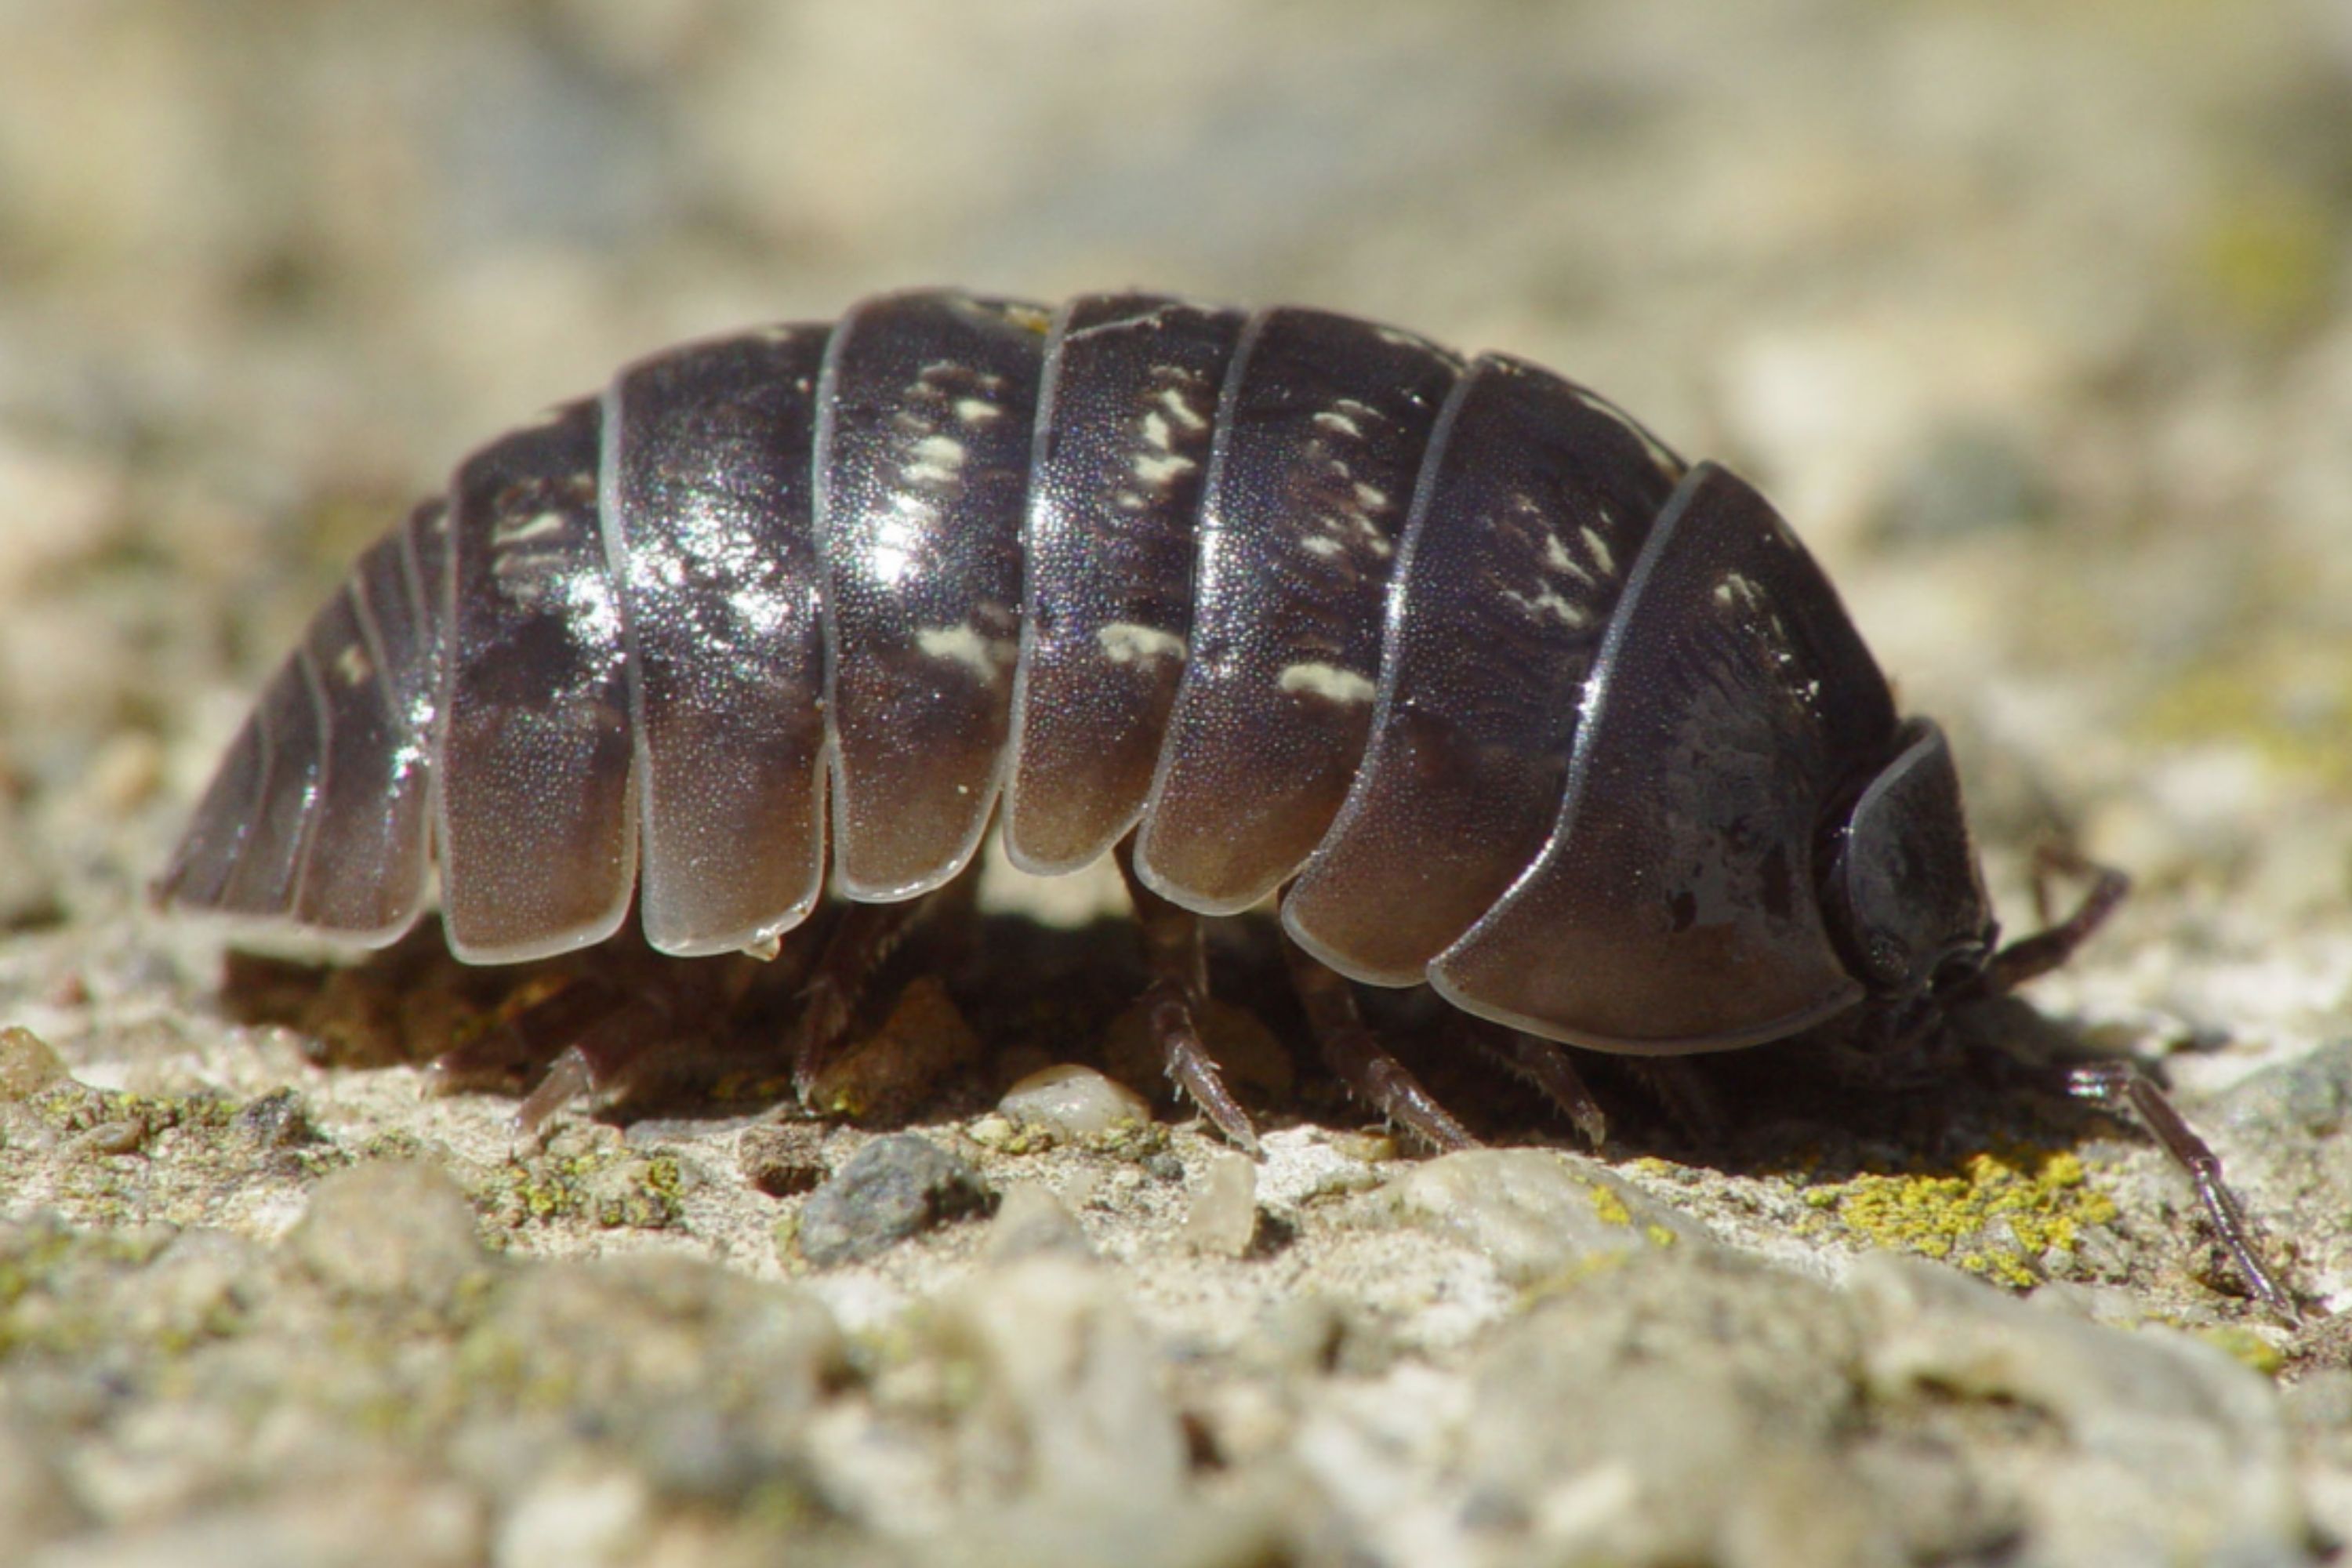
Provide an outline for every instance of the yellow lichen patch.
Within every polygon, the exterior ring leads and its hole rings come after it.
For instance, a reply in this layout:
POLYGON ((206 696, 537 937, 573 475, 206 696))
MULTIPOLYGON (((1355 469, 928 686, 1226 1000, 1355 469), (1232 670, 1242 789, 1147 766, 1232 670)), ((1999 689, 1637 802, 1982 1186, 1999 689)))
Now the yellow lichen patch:
POLYGON ((2242 1325, 2212 1325, 2198 1331, 2198 1337, 2213 1345, 2263 1376, 2274 1378, 2284 1365, 2284 1357, 2278 1345, 2253 1331, 2242 1325))
POLYGON ((1970 1155, 1957 1171, 1863 1174, 1806 1189, 1804 1200, 1854 1237, 1878 1247, 1929 1257, 2011 1287, 2026 1288, 2040 1282, 2046 1255, 2074 1251, 2081 1226, 2109 1222, 2118 1213, 2113 1202, 2088 1184, 2084 1165, 2073 1153, 2012 1147, 1970 1155))
POLYGON ((1604 1184, 1595 1184, 1591 1189, 1591 1197, 1596 1215, 1605 1224, 1622 1226, 1632 1225, 1633 1216, 1622 1198, 1615 1190, 1604 1184))
POLYGON ((2306 647, 2307 638, 2285 643, 2256 633, 2234 651, 2174 676, 2141 715, 2137 728, 2157 743, 2193 744, 2224 742, 2245 745, 2284 775, 2312 778, 2335 790, 2352 789, 2352 680, 2337 649, 2306 647))

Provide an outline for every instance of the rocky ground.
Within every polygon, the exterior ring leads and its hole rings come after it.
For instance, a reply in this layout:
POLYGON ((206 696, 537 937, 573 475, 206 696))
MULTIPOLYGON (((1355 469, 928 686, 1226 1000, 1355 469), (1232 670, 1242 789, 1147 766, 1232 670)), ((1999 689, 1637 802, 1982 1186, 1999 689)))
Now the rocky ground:
POLYGON ((2352 1536, 2352 33, 2328 5, 1806 4, 1700 13, 1637 5, 809 5, 118 3, 0 13, 0 1560, 62 1564, 903 1563, 2306 1563, 2352 1536), (355 552, 461 450, 663 342, 751 320, 829 314, 874 288, 950 279, 1037 298, 1119 282, 1336 306, 1556 364, 1759 480, 1814 544, 1908 703, 1952 730, 2007 923, 2030 927, 2032 852, 2061 841, 2134 872, 2138 891, 2076 964, 1961 1024, 1977 1065, 1898 1094, 1830 1084, 1797 1049, 1723 1063, 1712 1130, 1603 1067, 1612 1134, 1596 1160, 1405 998, 1382 1021, 1493 1147, 1423 1160, 1346 1105, 1306 1049, 1258 929, 1223 937, 1223 1047, 1271 1132, 1253 1165, 1168 1101, 1120 1009, 1139 972, 1103 888, 992 882, 965 940, 918 952, 821 1121, 783 1108, 756 1053, 518 1131, 510 1089, 441 1093, 425 1064, 545 981, 457 971, 431 932, 356 971, 225 956, 223 933, 147 912, 141 895, 247 701, 355 552), (2307 1314, 2289 1326, 2249 1301, 2180 1174, 2136 1131, 2050 1096, 2034 1065, 2087 1053, 2158 1067, 2219 1152, 2307 1314))

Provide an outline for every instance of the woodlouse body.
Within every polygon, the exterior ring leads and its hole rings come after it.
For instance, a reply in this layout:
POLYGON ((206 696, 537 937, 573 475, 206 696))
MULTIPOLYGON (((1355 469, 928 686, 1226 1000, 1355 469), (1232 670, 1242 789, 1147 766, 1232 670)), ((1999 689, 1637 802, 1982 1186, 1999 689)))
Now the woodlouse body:
MULTIPOLYGON (((1603 398, 1530 363, 1494 353, 1465 361, 1412 334, 1313 310, 1235 311, 1143 294, 1085 295, 1059 310, 935 290, 871 298, 831 326, 787 325, 688 345, 625 368, 605 391, 490 444, 363 559, 260 699, 158 887, 164 900, 381 946, 415 923, 438 875, 448 945, 474 963, 542 958, 610 936, 636 896, 649 944, 675 955, 772 952, 831 883, 852 902, 828 935, 793 1027, 793 1080, 806 1100, 911 902, 964 868, 998 806, 1010 856, 1031 871, 1070 872, 1117 848, 1156 977, 1142 1004, 1172 1079, 1237 1143, 1256 1139, 1192 1022, 1207 986, 1197 915, 1238 911, 1280 889, 1294 981, 1325 1058, 1358 1095, 1440 1148, 1474 1140, 1362 1026, 1344 981, 1433 987, 1505 1030, 1491 1047, 1599 1142, 1603 1119, 1557 1044, 1664 1058, 1760 1044, 1826 1023, 1882 1047, 1922 1037, 1942 1012, 2062 963, 2124 892, 2107 871, 2072 918, 1999 950, 1950 754, 1932 721, 1905 719, 1828 583, 1769 503, 1726 469, 1685 463, 1603 398)), ((2190 1173, 2217 1233, 2266 1305, 2294 1317, 2208 1149, 2128 1062, 2069 1074, 2065 1091, 2131 1110, 2190 1173)), ((659 1044, 661 1007, 622 1000, 598 1026, 559 999, 545 1025, 572 1042, 523 1109, 528 1122, 659 1044)))
POLYGON ((809 913, 826 879, 863 903, 912 899, 965 867, 999 801, 1012 858, 1039 872, 1074 870, 1129 834, 1140 881, 1185 910, 1225 914, 1286 887, 1285 925, 1315 960, 1378 985, 1431 983, 1459 1007, 1548 1038, 1605 1050, 1676 1055, 1789 1036, 1861 1004, 1914 1009, 1981 969, 1994 937, 1948 752, 1932 723, 1905 721, 1829 584, 1769 505, 1723 468, 1688 465, 1597 395, 1515 358, 1462 359, 1412 334, 1310 310, 1240 312, 1135 293, 1080 297, 1058 311, 952 292, 872 298, 830 326, 784 326, 690 345, 625 368, 598 400, 570 404, 466 459, 446 493, 372 549, 269 688, 211 787, 161 888, 167 900, 380 944, 407 929, 427 902, 434 860, 451 949, 473 963, 519 962, 600 941, 623 919, 637 880, 651 944, 680 955, 761 949, 809 913))

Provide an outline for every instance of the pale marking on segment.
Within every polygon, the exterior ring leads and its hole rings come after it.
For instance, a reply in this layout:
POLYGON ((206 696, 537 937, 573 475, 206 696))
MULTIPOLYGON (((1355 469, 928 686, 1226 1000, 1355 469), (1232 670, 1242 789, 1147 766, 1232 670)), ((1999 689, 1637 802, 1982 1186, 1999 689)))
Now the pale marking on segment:
POLYGON ((1099 628, 1095 636, 1106 658, 1114 665, 1125 665, 1148 659, 1166 658, 1183 658, 1188 651, 1185 638, 1162 629, 1136 623, 1111 622, 1099 628))
MULTIPOLYGON (((1208 419, 1197 411, 1180 389, 1168 388, 1160 393, 1156 400, 1175 419, 1188 429, 1197 432, 1208 427, 1208 419)), ((1181 367, 1168 367, 1169 374, 1181 374, 1181 367)))
POLYGON ((1358 422, 1345 414, 1329 411, 1320 411, 1312 416, 1311 422, 1318 427, 1342 434, 1351 438, 1360 438, 1362 431, 1358 422))
POLYGON ((1550 615, 1570 629, 1582 629, 1591 623, 1591 612, 1575 605, 1550 588, 1547 587, 1531 595, 1507 589, 1501 590, 1502 595, 1516 604, 1531 616, 1550 615))
POLYGON ((570 522, 569 513, 551 508, 521 520, 502 519, 492 526, 491 542, 494 547, 499 548, 530 543, 560 537, 567 532, 570 522))
POLYGON ((963 443, 950 437, 931 433, 914 443, 909 461, 902 468, 902 479, 910 484, 950 484, 956 481, 968 457, 968 450, 963 443))
POLYGON ((967 425, 978 425, 991 423, 1004 417, 1004 410, 989 400, 974 397, 965 397, 958 400, 953 406, 957 418, 967 425))
POLYGON ((1347 548, 1338 540, 1327 534, 1312 534, 1302 537, 1299 542, 1302 548, 1320 558, 1332 559, 1344 555, 1347 548))
POLYGON ((887 516, 878 522, 873 542, 863 553, 866 573, 883 585, 897 585, 915 565, 920 550, 937 524, 937 511, 927 499, 910 492, 901 492, 892 499, 893 516, 887 516))
POLYGON ((1571 385, 1570 392, 1587 407, 1612 419, 1639 441, 1654 466, 1664 475, 1678 476, 1683 467, 1679 458, 1650 432, 1616 405, 1587 389, 1571 385))
POLYGON ((919 650, 928 658, 961 665, 984 680, 995 680, 1001 668, 1017 654, 1017 647, 1001 639, 986 638, 970 626, 961 626, 919 628, 915 638, 919 650))
POLYGON ((1546 568, 1552 572, 1571 577, 1590 587, 1596 581, 1581 563, 1577 562, 1556 535, 1547 531, 1543 538, 1546 568))
POLYGON ((1613 555, 1605 538, 1598 530, 1588 524, 1580 527, 1580 537, 1590 555, 1604 575, 1614 575, 1613 555))
POLYGON ((1728 605, 1736 599, 1752 607, 1758 603, 1759 591, 1755 584, 1739 573, 1732 572, 1714 587, 1712 597, 1718 604, 1728 605))
POLYGON ((1389 502, 1387 492, 1358 480, 1353 487, 1354 496, 1360 506, 1369 511, 1385 510, 1389 502))
POLYGON ((1278 689, 1286 693, 1304 692, 1339 703, 1361 703, 1372 701, 1378 690, 1374 682, 1361 674, 1324 662, 1302 662, 1284 668, 1277 679, 1278 689))
POLYGON ((335 658, 332 668, 338 679, 346 686, 356 687, 368 682, 373 676, 373 667, 363 647, 356 642, 346 645, 335 658))
POLYGON ((1131 471, 1136 479, 1144 484, 1155 487, 1163 487, 1179 477, 1198 468, 1197 460, 1176 455, 1155 455, 1145 453, 1138 455, 1131 464, 1131 471))
POLYGON ((1145 443, 1157 451, 1168 452, 1171 445, 1171 432, 1168 420, 1160 414, 1147 412, 1141 422, 1145 443))

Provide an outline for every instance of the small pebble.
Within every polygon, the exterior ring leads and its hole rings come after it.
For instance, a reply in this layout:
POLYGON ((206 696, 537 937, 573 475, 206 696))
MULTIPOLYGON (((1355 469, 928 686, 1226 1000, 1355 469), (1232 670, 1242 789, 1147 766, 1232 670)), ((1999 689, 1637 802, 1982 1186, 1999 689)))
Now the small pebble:
POLYGON ((992 1198, 982 1181, 965 1162, 914 1134, 894 1134, 871 1141, 810 1196, 800 1214, 795 1240, 802 1257, 814 1265, 826 1267, 875 1256, 906 1238, 945 1221, 986 1209, 992 1198))
POLYGON ((406 1298, 435 1306, 446 1305, 464 1279, 484 1266, 472 1208, 455 1183, 437 1166, 410 1162, 381 1162, 337 1173, 320 1182, 304 1214, 289 1235, 289 1247, 310 1273, 335 1292, 354 1296, 388 1299, 406 1298))
POLYGON ((1099 1137, 1123 1123, 1147 1123, 1152 1119, 1149 1104, 1134 1090, 1089 1067, 1062 1062, 1033 1072, 1013 1085, 999 1102, 998 1112, 1015 1124, 1070 1138, 1099 1137))
POLYGON ((755 1189, 772 1197, 795 1196, 814 1191, 823 1182, 826 1173, 821 1156, 822 1131, 802 1124, 752 1126, 744 1132, 738 1145, 738 1165, 746 1181, 755 1189))
POLYGON ((21 1026, 0 1027, 0 1101, 24 1100, 68 1078, 67 1068, 51 1047, 38 1036, 21 1026))
POLYGON ((1594 1254, 1706 1244, 1706 1232, 1688 1217, 1627 1187, 1595 1162, 1549 1150, 1475 1150, 1446 1155, 1415 1167, 1390 1187, 1400 1218, 1459 1240, 1486 1256, 1507 1283, 1534 1284, 1594 1254))
POLYGON ((236 1129, 265 1151, 292 1148, 315 1141, 318 1135, 310 1122, 301 1097, 291 1088, 282 1088, 242 1106, 232 1120, 236 1129))
POLYGON ((1049 1190, 1033 1182, 1011 1183, 1002 1194, 999 1208, 983 1245, 990 1260, 1001 1262, 1045 1253, 1087 1258, 1093 1251, 1073 1215, 1049 1190))
POLYGON ((1255 1203, 1255 1164, 1246 1157, 1232 1152, 1220 1152, 1211 1160, 1205 1179, 1183 1226, 1183 1238, 1196 1252, 1238 1258, 1248 1251, 1258 1231, 1258 1214, 1255 1203))
POLYGON ((146 1142, 148 1130, 144 1123, 135 1120, 118 1120, 99 1124, 71 1142, 70 1150, 78 1155, 118 1156, 137 1152, 146 1142))

